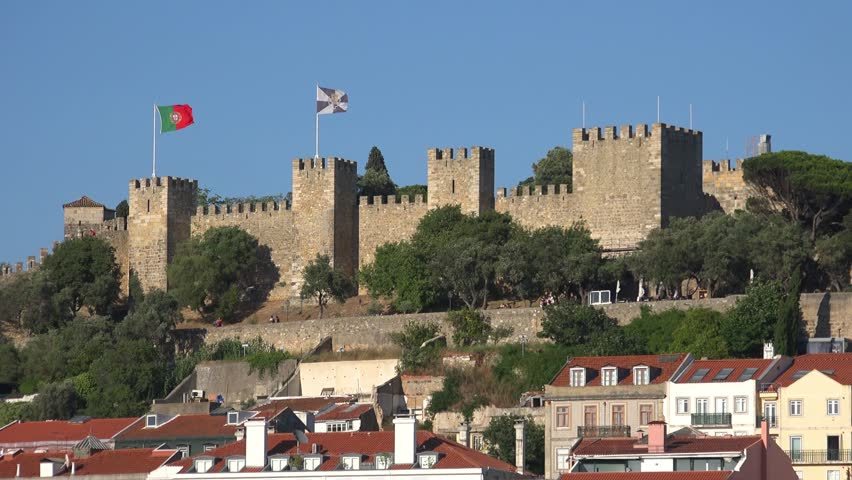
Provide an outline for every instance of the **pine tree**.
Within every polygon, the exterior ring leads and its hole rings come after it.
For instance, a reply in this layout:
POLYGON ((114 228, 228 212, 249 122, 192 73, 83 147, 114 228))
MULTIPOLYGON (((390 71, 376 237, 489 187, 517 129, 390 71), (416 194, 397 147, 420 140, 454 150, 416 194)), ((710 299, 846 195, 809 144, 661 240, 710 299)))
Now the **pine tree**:
POLYGON ((775 350, 777 354, 792 356, 796 355, 798 338, 801 328, 802 316, 799 301, 801 286, 801 269, 796 269, 791 277, 787 294, 780 308, 778 320, 775 326, 774 341, 775 350))
POLYGON ((377 146, 373 146, 369 153, 368 161, 366 165, 366 171, 370 171, 370 170, 382 173, 388 174, 388 172, 384 159, 383 155, 381 151, 377 146))

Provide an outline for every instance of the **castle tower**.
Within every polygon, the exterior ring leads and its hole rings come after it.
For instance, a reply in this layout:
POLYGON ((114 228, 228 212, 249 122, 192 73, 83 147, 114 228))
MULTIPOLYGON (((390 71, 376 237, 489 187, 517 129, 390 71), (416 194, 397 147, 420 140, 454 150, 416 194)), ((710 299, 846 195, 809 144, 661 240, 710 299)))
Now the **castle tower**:
POLYGON ((477 214, 494 209, 495 202, 494 197, 494 149, 474 146, 470 148, 460 148, 455 151, 451 148, 438 149, 434 148, 428 150, 428 208, 435 208, 446 205, 460 204, 462 212, 477 214))
POLYGON ((191 231, 191 216, 196 212, 197 180, 192 180, 166 176, 160 177, 130 180, 128 200, 129 204, 128 226, 130 270, 137 275, 144 290, 158 289, 167 290, 166 267, 173 258, 179 243, 189 238, 191 231))
POLYGON ((319 159, 294 159, 292 165, 292 208, 295 226, 298 230, 298 253, 295 257, 298 265, 293 265, 292 293, 297 296, 301 285, 301 270, 319 254, 329 255, 333 265, 354 277, 358 263, 358 217, 357 184, 357 162, 332 157, 319 159))
POLYGON ((700 216, 704 210, 702 186, 702 132, 657 123, 650 126, 639 124, 635 129, 631 126, 579 129, 573 130, 573 192, 582 199, 578 207, 582 218, 607 250, 632 249, 653 229, 666 226, 673 217, 700 216))

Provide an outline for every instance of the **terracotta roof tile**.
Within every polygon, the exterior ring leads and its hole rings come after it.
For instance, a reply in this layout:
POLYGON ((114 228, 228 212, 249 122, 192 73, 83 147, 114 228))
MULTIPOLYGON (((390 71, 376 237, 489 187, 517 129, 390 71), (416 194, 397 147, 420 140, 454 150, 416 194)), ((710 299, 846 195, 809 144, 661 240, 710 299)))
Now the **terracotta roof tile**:
POLYGON ((110 418, 106 419, 90 419, 82 423, 54 420, 46 421, 20 422, 12 424, 0 429, 0 444, 11 444, 64 441, 77 442, 91 435, 101 440, 110 439, 123 430, 138 420, 137 418, 110 418))
POLYGON ((823 353, 819 354, 808 354, 795 357, 792 364, 773 384, 783 387, 789 386, 797 380, 796 373, 801 370, 809 371, 814 370, 820 370, 831 378, 843 385, 852 385, 852 353, 823 353))
MULTIPOLYGON (((669 436, 666 441, 666 453, 738 452, 759 441, 759 436, 700 437, 678 436, 669 436)), ((583 456, 602 455, 648 454, 647 443, 640 443, 638 439, 628 438, 582 438, 572 453, 583 456)))
POLYGON ((592 472, 562 474, 559 480, 723 480, 728 478, 733 473, 730 471, 679 471, 677 472, 592 472))
MULTIPOLYGON (((345 454, 360 453, 364 462, 373 462, 376 455, 383 453, 392 453, 394 449, 394 431, 383 431, 381 432, 354 432, 306 433, 310 443, 319 445, 324 458, 319 470, 335 469, 339 465, 341 456, 345 454)), ((514 466, 480 452, 465 447, 455 442, 443 439, 428 431, 416 432, 417 452, 433 451, 439 453, 440 458, 433 468, 489 468, 512 472, 516 471, 514 466)), ((296 442, 293 434, 272 434, 267 437, 268 455, 280 454, 291 455, 298 453, 296 442)), ((212 450, 204 454, 215 457, 215 462, 209 473, 220 472, 224 466, 224 459, 232 455, 241 455, 245 453, 245 441, 239 441, 212 450)), ((185 458, 174 463, 184 467, 184 473, 192 466, 193 459, 185 458)), ((310 445, 300 445, 303 456, 310 449, 310 445)), ((412 465, 397 465, 392 468, 412 468, 412 465)))
POLYGON ((158 427, 146 428, 146 422, 144 417, 135 422, 132 426, 118 436, 122 440, 143 440, 182 437, 206 438, 225 437, 234 437, 238 425, 227 425, 227 415, 190 414, 189 415, 179 415, 167 421, 158 427))
POLYGON ((686 358, 686 354, 665 354, 659 355, 604 356, 594 357, 575 357, 566 363, 550 384, 554 386, 566 387, 570 386, 570 369, 574 367, 584 367, 588 369, 586 379, 586 386, 601 386, 601 367, 614 366, 621 370, 619 377, 618 385, 633 385, 632 367, 644 365, 652 368, 650 383, 655 384, 663 383, 669 379, 686 358))
POLYGON ((319 421, 350 420, 358 419, 374 407, 370 404, 351 404, 346 403, 342 404, 337 404, 331 409, 327 410, 316 416, 315 421, 319 421))
POLYGON ((773 361, 772 359, 720 359, 716 360, 695 360, 686 371, 677 379, 676 383, 711 383, 734 382, 756 379, 766 370, 773 361), (699 382, 690 382, 691 377, 700 369, 707 369, 708 371, 699 382), (718 373, 725 368, 729 368, 733 370, 723 379, 716 382, 712 382, 718 373), (740 376, 749 368, 757 369, 748 378, 740 379, 740 376))
MULTIPOLYGON (((173 450, 133 449, 121 449, 94 452, 91 456, 76 459, 72 453, 68 455, 70 461, 74 463, 75 471, 75 476, 86 475, 99 475, 145 473, 151 472, 176 456, 177 452, 173 450)), ((65 459, 65 454, 27 453, 23 453, 13 456, 5 455, 0 462, 0 478, 16 477, 17 465, 21 466, 21 477, 40 477, 40 462, 45 459, 50 459, 64 463, 65 459)), ((70 476, 70 467, 59 475, 64 476, 70 476)))
POLYGON ((62 208, 85 207, 90 207, 107 208, 102 204, 93 200, 87 196, 83 195, 80 199, 64 204, 62 208))
POLYGON ((292 411, 303 411, 318 412, 330 404, 348 402, 351 397, 343 396, 335 396, 333 397, 299 397, 278 399, 272 400, 266 403, 253 407, 252 410, 259 411, 259 415, 270 418, 271 412, 279 412, 289 407, 292 411))

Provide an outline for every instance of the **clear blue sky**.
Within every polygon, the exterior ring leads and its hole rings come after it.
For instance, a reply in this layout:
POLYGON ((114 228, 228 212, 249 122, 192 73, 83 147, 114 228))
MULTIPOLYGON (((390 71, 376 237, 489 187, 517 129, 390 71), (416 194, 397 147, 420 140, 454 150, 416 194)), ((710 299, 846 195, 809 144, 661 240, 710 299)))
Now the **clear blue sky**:
POLYGON ((85 194, 112 207, 127 195, 128 179, 150 175, 153 104, 190 103, 194 109, 197 125, 158 138, 158 174, 192 177, 222 196, 285 193, 290 190, 290 159, 313 154, 315 83, 348 91, 350 112, 321 118, 321 153, 357 160, 362 168, 371 145, 379 145, 397 184, 426 183, 425 150, 431 146, 489 145, 496 149, 497 185, 510 185, 530 174, 530 164, 555 145, 570 145, 570 130, 580 125, 580 100, 587 102, 587 126, 655 121, 657 94, 662 97, 662 121, 687 126, 689 102, 694 105, 694 127, 704 132, 704 159, 723 158, 728 138, 731 157, 742 155, 747 137, 769 131, 776 149, 801 149, 852 160, 850 125, 852 64, 852 2, 768 1, 512 2, 480 1, 367 2, 57 1, 4 1, 0 4, 0 163, 0 260, 17 261, 62 237, 61 204, 85 194))

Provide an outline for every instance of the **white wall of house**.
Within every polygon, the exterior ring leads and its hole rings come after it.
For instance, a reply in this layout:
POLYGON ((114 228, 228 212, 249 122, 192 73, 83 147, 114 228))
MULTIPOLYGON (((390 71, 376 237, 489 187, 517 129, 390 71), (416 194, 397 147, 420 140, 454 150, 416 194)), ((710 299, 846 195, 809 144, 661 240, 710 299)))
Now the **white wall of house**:
POLYGON ((334 431, 360 431, 361 425, 361 419, 355 419, 346 421, 348 420, 320 421, 316 421, 314 425, 314 432, 318 433, 322 433, 334 431), (335 430, 330 428, 330 424, 347 424, 345 430, 335 430), (351 427, 348 426, 351 422, 351 427))
POLYGON ((756 380, 749 380, 742 382, 720 382, 682 383, 666 382, 667 395, 664 403, 665 419, 669 426, 669 431, 682 427, 693 426, 710 435, 752 435, 760 432, 755 419, 760 414, 756 380), (712 414, 719 413, 731 413, 731 427, 700 427, 692 425, 692 414, 699 413, 698 406, 700 400, 706 400, 706 413, 712 414), (689 410, 684 413, 678 413, 678 403, 679 399, 687 399, 689 410), (745 412, 736 411, 738 397, 745 399, 745 412))

